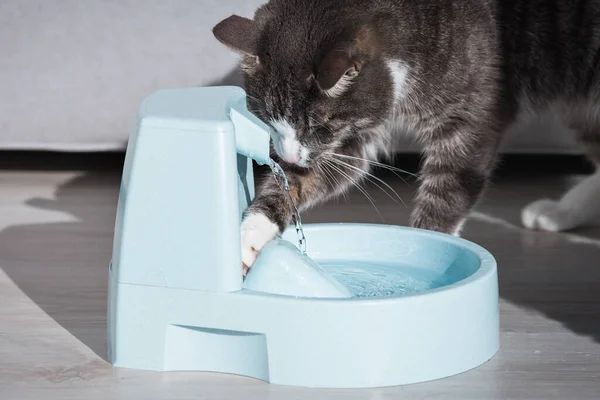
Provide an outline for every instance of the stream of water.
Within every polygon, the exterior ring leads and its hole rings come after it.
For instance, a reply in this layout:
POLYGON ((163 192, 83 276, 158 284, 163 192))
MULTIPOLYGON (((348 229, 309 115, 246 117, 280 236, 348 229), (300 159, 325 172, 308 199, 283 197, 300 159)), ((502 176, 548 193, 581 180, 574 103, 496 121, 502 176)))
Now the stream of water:
POLYGON ((292 217, 298 237, 299 245, 299 249, 302 253, 306 253, 306 238, 303 229, 300 214, 294 200, 290 194, 290 190, 289 183, 285 174, 281 166, 272 159, 270 159, 269 167, 270 167, 276 179, 280 185, 283 184, 283 188, 287 193, 291 203, 293 207, 293 213, 292 217))

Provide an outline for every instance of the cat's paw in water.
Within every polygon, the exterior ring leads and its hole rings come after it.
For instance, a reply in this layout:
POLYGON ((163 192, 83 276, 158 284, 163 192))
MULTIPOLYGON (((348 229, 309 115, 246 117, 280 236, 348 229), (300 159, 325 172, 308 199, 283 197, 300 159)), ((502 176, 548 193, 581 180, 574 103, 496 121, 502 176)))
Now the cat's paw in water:
POLYGON ((576 213, 571 210, 566 209, 562 207, 559 202, 548 199, 541 199, 528 205, 522 209, 521 216, 522 222, 524 226, 530 229, 535 229, 554 232, 566 231, 579 226, 581 222, 576 213))
POLYGON ((254 263, 259 253, 265 245, 276 237, 279 231, 279 227, 263 214, 256 213, 246 215, 241 225, 242 266, 244 276, 254 263))

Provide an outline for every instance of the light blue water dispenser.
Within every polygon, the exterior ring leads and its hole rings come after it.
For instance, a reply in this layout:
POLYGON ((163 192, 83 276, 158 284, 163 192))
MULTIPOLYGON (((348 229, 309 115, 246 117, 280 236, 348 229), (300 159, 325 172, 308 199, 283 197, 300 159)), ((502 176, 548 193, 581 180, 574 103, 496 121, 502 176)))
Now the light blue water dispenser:
POLYGON ((247 110, 244 91, 236 86, 162 90, 151 95, 141 103, 136 126, 129 141, 120 189, 108 294, 108 357, 113 366, 160 371, 190 370, 219 372, 243 375, 278 384, 313 387, 352 388, 398 385, 442 378, 474 368, 491 358, 498 349, 499 326, 497 272, 494 257, 478 245, 447 235, 395 226, 360 224, 324 224, 304 225, 309 247, 306 257, 295 248, 296 232, 291 230, 265 247, 245 282, 241 276, 240 223, 242 214, 255 195, 252 159, 262 164, 269 163, 269 128, 247 110))

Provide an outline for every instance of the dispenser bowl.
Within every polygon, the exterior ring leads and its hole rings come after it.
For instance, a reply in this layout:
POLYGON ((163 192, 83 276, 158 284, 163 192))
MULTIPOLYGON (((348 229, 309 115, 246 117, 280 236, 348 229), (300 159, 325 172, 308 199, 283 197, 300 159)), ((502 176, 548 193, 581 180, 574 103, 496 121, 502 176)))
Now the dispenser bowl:
MULTIPOLYGON (((491 254, 476 244, 453 236, 422 230, 396 226, 364 224, 311 224, 304 228, 308 243, 307 255, 332 277, 348 289, 355 299, 376 299, 417 295, 433 295, 437 292, 464 286, 487 276, 496 275, 496 263, 491 254)), ((281 238, 293 244, 297 243, 297 236, 294 229, 288 229, 281 238)))
MULTIPOLYGON (((307 241, 307 255, 347 288, 354 295, 348 298, 296 297, 242 290, 257 302, 249 306, 262 315, 278 316, 267 325, 283 339, 269 341, 270 382, 298 386, 340 388, 358 388, 410 384, 448 377, 476 368, 493 357, 499 347, 499 313, 497 267, 495 259, 488 251, 476 244, 454 236, 406 227, 368 224, 307 224, 304 228, 307 241), (280 343, 282 347, 281 359, 276 348, 280 343)), ((282 239, 297 244, 297 235, 293 228, 283 233, 282 239)))
MULTIPOLYGON (((118 282, 112 273, 110 283, 112 296, 109 308, 109 357, 114 366, 164 371, 187 370, 220 372, 247 376, 280 385, 328 388, 367 388, 410 384, 444 378, 478 367, 494 356, 499 346, 499 312, 496 262, 490 253, 474 243, 448 235, 396 226, 356 224, 305 225, 309 262, 305 262, 280 245, 273 247, 252 287, 229 292, 185 289, 166 286, 137 285, 118 282), (291 293, 276 287, 276 278, 267 283, 258 277, 283 276, 286 280, 302 277, 320 282, 322 290, 315 291, 313 285, 298 285, 291 281, 281 287, 294 289, 291 293), (332 297, 330 276, 351 292, 348 296, 332 297), (294 268, 294 274, 272 275, 266 268, 283 266, 294 268), (305 274, 302 268, 323 269, 330 277, 311 273, 305 274), (288 264, 266 262, 278 257, 289 258, 288 264)), ((296 232, 289 229, 282 237, 289 243, 296 243, 296 232)))

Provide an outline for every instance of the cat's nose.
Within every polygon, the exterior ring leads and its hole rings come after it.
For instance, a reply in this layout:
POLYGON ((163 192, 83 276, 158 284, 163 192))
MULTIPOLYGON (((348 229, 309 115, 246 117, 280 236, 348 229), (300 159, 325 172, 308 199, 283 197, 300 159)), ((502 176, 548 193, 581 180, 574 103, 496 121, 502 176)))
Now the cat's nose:
POLYGON ((281 155, 281 158, 288 163, 293 164, 295 164, 299 162, 301 158, 299 152, 292 153, 288 152, 285 152, 285 153, 281 155))
POLYGON ((301 147, 298 141, 292 138, 284 138, 280 143, 280 150, 279 155, 282 159, 288 163, 295 164, 299 162, 301 158, 301 147))

